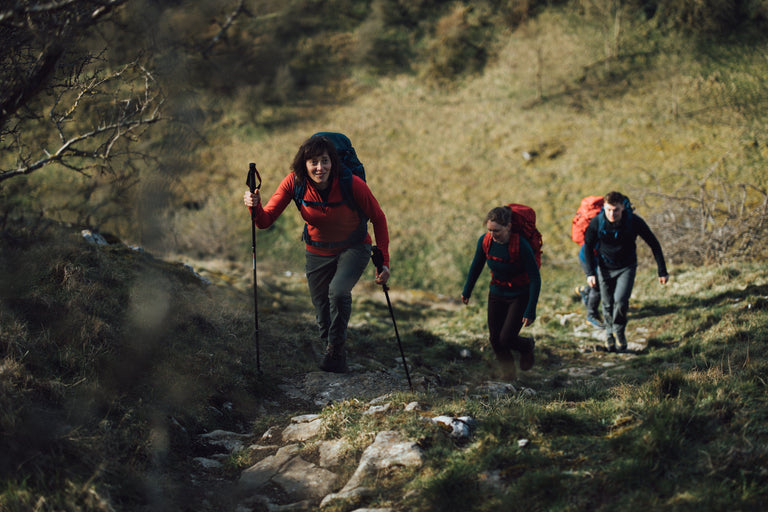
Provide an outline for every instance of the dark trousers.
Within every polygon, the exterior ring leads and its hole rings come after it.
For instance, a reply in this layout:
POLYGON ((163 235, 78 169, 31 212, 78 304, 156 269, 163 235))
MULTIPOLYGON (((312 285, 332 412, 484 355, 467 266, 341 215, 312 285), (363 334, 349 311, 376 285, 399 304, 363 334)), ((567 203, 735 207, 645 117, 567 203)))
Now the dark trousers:
MULTIPOLYGON (((599 308, 601 300, 599 287, 594 288, 589 287, 586 303, 587 313, 587 317, 599 318, 599 308)), ((590 273, 586 263, 585 247, 582 243, 578 256, 580 265, 587 275, 590 273)))
POLYGON ((352 298, 351 291, 360 278, 366 267, 370 258, 370 244, 359 244, 344 250, 335 256, 322 256, 306 252, 306 274, 311 297, 315 310, 321 340, 336 346, 342 346, 346 339, 347 326, 351 315, 352 298))
POLYGON ((608 270, 598 267, 598 279, 602 301, 604 325, 608 336, 613 335, 621 342, 625 337, 629 305, 629 301, 632 291, 636 273, 636 265, 614 270, 608 270))
POLYGON ((597 287, 595 288, 589 287, 587 302, 586 306, 587 310, 587 317, 599 318, 599 309, 601 301, 600 289, 597 287))
POLYGON ((533 343, 531 338, 520 337, 519 333, 522 327, 523 316, 528 303, 528 295, 524 294, 516 297, 502 297, 489 294, 488 299, 488 323, 490 335, 490 343, 498 360, 504 362, 515 360, 510 351, 526 352, 532 350, 533 343))

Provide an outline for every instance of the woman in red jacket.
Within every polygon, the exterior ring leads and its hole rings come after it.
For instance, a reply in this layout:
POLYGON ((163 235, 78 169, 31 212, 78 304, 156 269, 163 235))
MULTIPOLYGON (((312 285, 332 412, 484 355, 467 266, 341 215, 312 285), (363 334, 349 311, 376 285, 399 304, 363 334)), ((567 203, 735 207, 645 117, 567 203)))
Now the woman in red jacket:
POLYGON ((367 220, 371 221, 377 246, 383 252, 384 264, 381 272, 376 271, 375 280, 376 284, 385 284, 389 278, 388 228, 385 215, 365 182, 355 175, 351 179, 351 193, 342 189, 340 159, 333 143, 326 136, 314 135, 303 143, 294 157, 290 173, 284 178, 266 205, 262 207, 259 190, 244 193, 244 203, 252 212, 255 225, 261 229, 270 227, 294 199, 294 190, 304 191, 297 203, 300 213, 306 224, 303 238, 306 244, 306 273, 312 301, 315 308, 321 339, 326 344, 326 352, 319 366, 324 371, 342 373, 347 371, 345 344, 347 327, 351 314, 351 291, 367 266, 371 253, 372 240, 367 231, 367 220))

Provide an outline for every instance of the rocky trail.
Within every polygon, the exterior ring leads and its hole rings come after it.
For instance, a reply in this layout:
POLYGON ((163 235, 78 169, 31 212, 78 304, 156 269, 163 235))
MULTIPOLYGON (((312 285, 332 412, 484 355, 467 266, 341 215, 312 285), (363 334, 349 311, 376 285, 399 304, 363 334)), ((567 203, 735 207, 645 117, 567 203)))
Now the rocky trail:
MULTIPOLYGON (((196 456, 189 462, 196 485, 210 502, 221 502, 223 492, 231 509, 237 512, 266 511, 272 512, 317 510, 335 504, 338 510, 361 512, 385 512, 397 510, 392 508, 371 508, 378 491, 369 484, 382 475, 395 473, 403 468, 420 467, 424 462, 423 450, 416 442, 393 430, 380 431, 370 438, 370 444, 362 450, 354 450, 344 438, 329 438, 324 427, 324 419, 317 411, 328 405, 348 400, 364 402, 365 415, 386 415, 395 412, 392 399, 394 393, 409 391, 408 384, 402 365, 373 371, 351 364, 349 374, 338 374, 316 371, 283 379, 279 387, 287 400, 294 404, 291 410, 304 407, 307 412, 292 417, 288 425, 274 425, 261 432, 234 432, 219 430, 199 435, 198 445, 205 447, 205 455, 196 456), (219 477, 227 460, 244 454, 256 461, 234 479, 219 477)), ((601 333, 583 322, 582 314, 571 313, 557 316, 561 324, 570 327, 573 335, 579 342, 579 350, 585 357, 577 367, 559 363, 554 370, 566 384, 579 380, 610 377, 607 370, 617 368, 644 348, 643 332, 636 331, 628 354, 608 354, 599 350, 601 333)), ((411 374, 415 390, 455 394, 482 399, 507 395, 536 395, 536 389, 518 381, 485 380, 478 383, 442 388, 435 377, 418 372, 411 374)), ((439 426, 459 446, 470 440, 477 421, 473 418, 435 415, 416 400, 398 408, 439 426)), ((546 370, 535 367, 530 373, 536 377, 524 382, 532 383, 553 371, 551 363, 546 370)), ((537 347, 543 360, 548 358, 546 347, 537 347)), ((486 475, 485 482, 493 486, 493 475, 486 475)), ((527 440, 516 440, 522 447, 527 440)))

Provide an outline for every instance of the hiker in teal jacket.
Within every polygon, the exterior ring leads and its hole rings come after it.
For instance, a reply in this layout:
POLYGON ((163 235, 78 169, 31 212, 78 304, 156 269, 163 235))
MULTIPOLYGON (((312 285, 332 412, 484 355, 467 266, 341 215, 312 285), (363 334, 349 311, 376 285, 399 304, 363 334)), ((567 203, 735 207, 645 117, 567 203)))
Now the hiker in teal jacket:
POLYGON ((659 282, 663 285, 668 282, 668 275, 661 246, 654 234, 643 219, 632 211, 629 201, 623 194, 614 191, 605 195, 603 210, 591 220, 585 234, 584 246, 586 262, 585 270, 588 286, 599 287, 602 300, 605 331, 605 349, 610 352, 619 351, 627 351, 626 327, 629 304, 637 268, 636 238, 640 236, 650 247, 657 264, 659 282))
POLYGON ((520 353, 520 369, 526 371, 534 365, 534 338, 519 336, 521 328, 533 324, 536 317, 536 308, 541 286, 540 272, 531 245, 525 238, 512 231, 510 207, 496 207, 488 213, 485 222, 488 232, 479 238, 473 260, 468 273, 461 299, 464 304, 468 304, 473 289, 486 263, 491 272, 491 281, 488 298, 488 322, 491 346, 501 367, 504 377, 514 377, 514 357, 511 352, 516 351, 520 353))

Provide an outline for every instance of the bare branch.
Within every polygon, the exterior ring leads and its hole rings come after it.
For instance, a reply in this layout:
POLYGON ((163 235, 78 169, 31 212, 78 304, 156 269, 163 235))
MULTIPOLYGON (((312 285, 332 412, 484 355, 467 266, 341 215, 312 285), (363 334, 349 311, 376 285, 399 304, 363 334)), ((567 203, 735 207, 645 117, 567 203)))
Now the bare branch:
MULTIPOLYGON (((21 154, 17 167, 0 171, 0 182, 17 176, 29 174, 55 162, 80 173, 95 165, 101 168, 109 168, 115 146, 122 141, 127 145, 138 139, 137 131, 162 120, 160 108, 164 101, 148 71, 137 63, 131 63, 116 71, 101 76, 101 70, 97 69, 87 76, 74 76, 72 87, 59 90, 50 114, 50 122, 55 128, 60 144, 55 151, 42 150, 43 156, 34 160, 21 154), (90 128, 74 131, 76 114, 81 110, 86 111, 91 118, 95 112, 99 114, 90 128)), ((18 147, 24 147, 21 140, 17 139, 18 147)))
POLYGON ((0 45, 4 46, 0 57, 0 133, 12 116, 36 97, 53 78, 57 66, 69 48, 72 39, 80 35, 87 28, 96 24, 105 16, 130 0, 55 0, 47 2, 16 1, 13 8, 0 11, 0 45))
POLYGON ((75 13, 79 14, 78 18, 83 17, 94 20, 102 16, 111 10, 127 2, 128 0, 60 0, 41 4, 23 5, 17 5, 12 9, 0 11, 0 23, 19 23, 31 16, 36 16, 53 12, 59 12, 65 10, 67 14, 75 13))
POLYGON ((698 177, 682 174, 681 186, 673 192, 648 192, 643 195, 644 199, 655 198, 664 200, 664 208, 658 213, 649 216, 649 221, 664 229, 658 229, 659 236, 671 260, 695 264, 720 263, 742 259, 760 259, 765 257, 768 234, 768 192, 754 184, 744 183, 733 183, 714 173, 716 163, 704 177, 698 177))
POLYGON ((0 100, 0 126, 4 125, 9 117, 14 114, 40 92, 53 74, 57 63, 63 52, 63 48, 57 44, 52 44, 43 50, 28 72, 9 83, 4 80, 6 88, 0 100))
POLYGON ((240 0, 237 7, 229 16, 226 21, 222 24, 219 31, 202 51, 202 54, 205 59, 216 44, 226 37, 226 33, 239 15, 247 12, 244 6, 244 0, 240 0))

